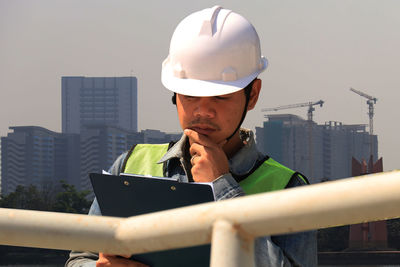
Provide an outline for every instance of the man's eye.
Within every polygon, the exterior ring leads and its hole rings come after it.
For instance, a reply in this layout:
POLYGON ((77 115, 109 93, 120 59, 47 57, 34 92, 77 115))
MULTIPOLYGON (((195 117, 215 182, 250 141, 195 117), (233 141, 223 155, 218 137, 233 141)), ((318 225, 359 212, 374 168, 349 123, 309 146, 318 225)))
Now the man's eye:
POLYGON ((216 99, 221 100, 225 100, 229 98, 225 96, 224 96, 215 96, 216 99))

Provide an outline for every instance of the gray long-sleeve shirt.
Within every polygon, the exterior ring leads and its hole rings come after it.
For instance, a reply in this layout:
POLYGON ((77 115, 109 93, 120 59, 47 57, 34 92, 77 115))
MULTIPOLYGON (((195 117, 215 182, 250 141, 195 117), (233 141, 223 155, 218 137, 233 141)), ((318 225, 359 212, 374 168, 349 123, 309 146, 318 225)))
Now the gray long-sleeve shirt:
MULTIPOLYGON (((300 233, 272 236, 259 237, 255 241, 255 261, 257 267, 278 266, 303 266, 310 267, 317 266, 317 256, 316 231, 309 231, 300 233)), ((229 161, 230 173, 221 176, 213 182, 215 198, 217 201, 241 196, 245 194, 233 175, 240 176, 248 174, 259 161, 265 158, 257 149, 254 140, 252 131, 247 131, 247 138, 246 143, 229 161)), ((187 149, 187 139, 184 134, 181 139, 169 149, 167 153, 163 156, 159 163, 165 163, 165 175, 176 179, 182 182, 189 182, 190 178, 190 164, 187 149)), ((65 266, 70 267, 93 267, 98 257, 97 253, 85 252, 78 252, 72 251, 65 266)), ((122 165, 127 154, 128 153, 124 153, 116 160, 108 172, 117 176, 121 171, 122 165)), ((296 173, 291 179, 287 187, 291 187, 304 185, 303 181, 296 173)), ((89 215, 102 215, 99 206, 95 198, 89 211, 89 215)))

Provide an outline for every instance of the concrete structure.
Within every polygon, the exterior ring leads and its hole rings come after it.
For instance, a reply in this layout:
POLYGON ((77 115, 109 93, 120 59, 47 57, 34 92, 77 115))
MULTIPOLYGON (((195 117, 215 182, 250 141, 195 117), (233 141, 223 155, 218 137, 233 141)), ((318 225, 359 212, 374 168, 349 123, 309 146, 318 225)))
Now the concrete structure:
MULTIPOLYGON (((343 178, 351 176, 351 159, 353 157, 359 160, 369 158, 370 140, 370 135, 366 130, 364 125, 344 125, 339 122, 328 122, 323 125, 318 125, 314 122, 309 122, 297 116, 289 114, 284 114, 280 115, 268 115, 268 120, 264 122, 263 127, 256 127, 256 139, 259 150, 285 165, 306 175, 312 183, 343 178), (308 152, 311 148, 311 160, 308 152), (311 147, 309 141, 311 132, 311 147)), ((375 150, 373 157, 377 160, 377 136, 373 136, 375 150)))
POLYGON ((70 184, 77 185, 79 182, 79 135, 73 134, 62 134, 54 132, 38 126, 22 126, 18 127, 9 127, 14 132, 8 133, 7 137, 1 137, 1 144, 2 188, 1 194, 6 195, 14 191, 18 185, 28 186, 33 184, 39 188, 50 185, 57 186, 59 180, 63 180, 70 184))
POLYGON ((76 77, 62 77, 62 133, 80 133, 81 129, 83 125, 100 124, 117 127, 136 132, 137 130, 137 81, 136 77, 85 77, 80 76, 76 77))
MULTIPOLYGON (((376 250, 388 250, 388 234, 386 221, 376 221, 374 222, 363 222, 362 224, 358 224, 350 225, 349 234, 349 246, 348 250, 358 251, 363 250, 375 251, 376 250)), ((359 162, 353 158, 352 163, 352 176, 356 177, 367 174, 378 173, 383 172, 383 159, 381 158, 375 163, 370 160, 367 165, 366 161, 359 162)))

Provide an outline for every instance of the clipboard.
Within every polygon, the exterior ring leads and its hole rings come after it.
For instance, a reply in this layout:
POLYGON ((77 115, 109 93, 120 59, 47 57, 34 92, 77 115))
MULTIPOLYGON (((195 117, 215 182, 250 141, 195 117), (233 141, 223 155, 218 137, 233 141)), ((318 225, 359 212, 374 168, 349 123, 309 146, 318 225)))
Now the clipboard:
MULTIPOLYGON (((89 175, 102 215, 107 216, 127 217, 176 208, 197 204, 214 201, 214 196, 212 186, 208 184, 196 183, 182 183, 168 178, 152 177, 154 178, 138 175, 122 175, 118 176, 105 174, 91 173, 89 175)), ((153 267, 185 267, 189 266, 198 267, 204 267, 209 266, 210 256, 210 245, 201 245, 192 247, 162 251, 133 255, 131 259, 138 261, 153 267)))

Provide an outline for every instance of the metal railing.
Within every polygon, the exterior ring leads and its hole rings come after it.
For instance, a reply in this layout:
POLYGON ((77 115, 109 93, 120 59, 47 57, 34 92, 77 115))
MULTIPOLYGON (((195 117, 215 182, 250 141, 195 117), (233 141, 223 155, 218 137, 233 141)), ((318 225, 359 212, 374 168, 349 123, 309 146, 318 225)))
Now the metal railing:
POLYGON ((119 218, 9 209, 0 209, 0 244, 9 245, 84 251, 97 251, 114 254, 132 254, 198 245, 211 243, 211 267, 234 266, 254 266, 253 247, 254 237, 280 234, 400 217, 400 171, 393 171, 296 188, 187 207, 127 218, 119 218))

